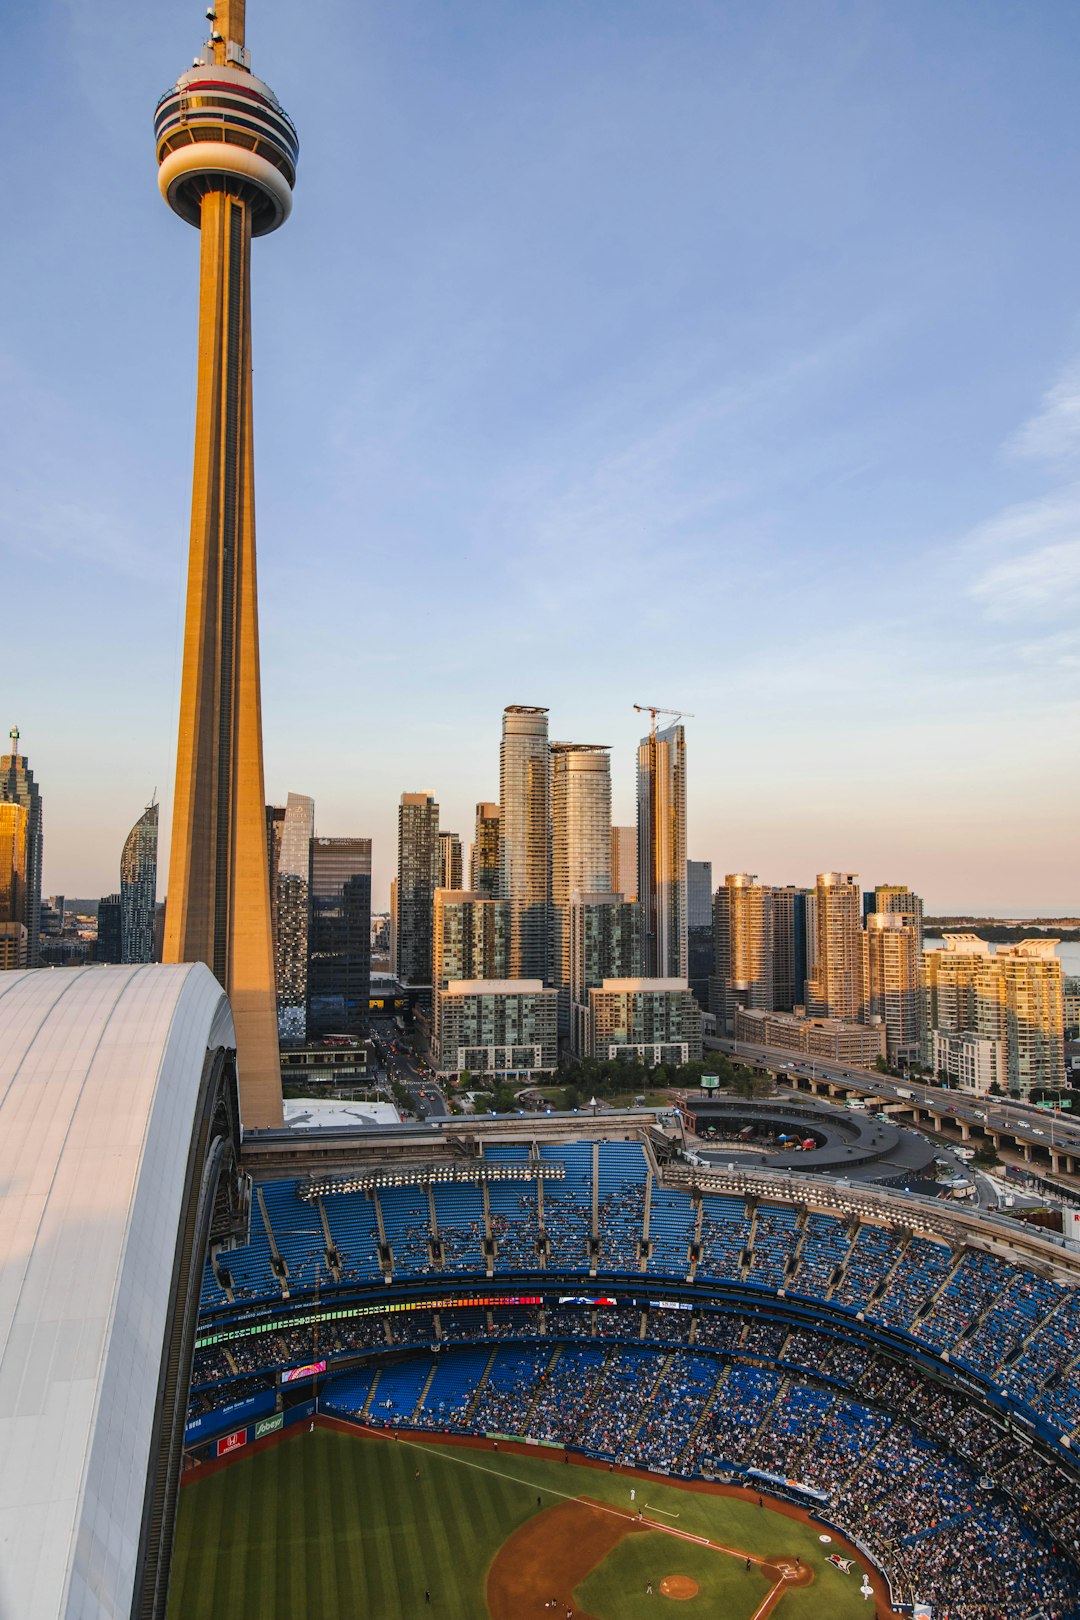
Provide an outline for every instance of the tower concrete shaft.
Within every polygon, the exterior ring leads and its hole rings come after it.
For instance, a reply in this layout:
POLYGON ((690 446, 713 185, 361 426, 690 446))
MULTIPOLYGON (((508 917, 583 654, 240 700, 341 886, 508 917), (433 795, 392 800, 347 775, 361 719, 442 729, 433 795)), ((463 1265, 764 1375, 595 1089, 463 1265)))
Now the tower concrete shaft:
POLYGON ((289 213, 297 150, 294 130, 269 89, 248 72, 242 0, 224 0, 200 60, 159 103, 156 119, 160 188, 175 212, 200 229, 201 253, 197 406, 185 637, 164 956, 166 962, 204 961, 229 993, 235 1021, 242 1114, 246 1127, 273 1126, 282 1118, 264 797, 256 578, 251 373, 250 250, 252 237, 276 228, 289 213))

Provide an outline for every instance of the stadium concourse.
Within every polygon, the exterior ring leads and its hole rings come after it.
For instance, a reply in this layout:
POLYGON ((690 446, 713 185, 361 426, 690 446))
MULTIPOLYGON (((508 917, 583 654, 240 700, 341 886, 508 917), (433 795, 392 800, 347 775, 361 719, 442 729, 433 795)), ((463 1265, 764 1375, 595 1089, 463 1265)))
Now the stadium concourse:
POLYGON ((371 1427, 508 1438, 673 1476, 726 1480, 799 1504, 852 1540, 887 1580, 894 1606, 930 1603, 936 1620, 1080 1616, 1080 1490, 1074 1449, 1080 1441, 1080 1265, 1061 1243, 1014 1224, 915 1198, 763 1173, 688 1170, 664 1131, 619 1115, 617 1139, 582 1139, 599 1121, 495 1122, 383 1139, 377 1132, 338 1145, 315 1174, 283 1175, 271 1143, 256 1181, 249 1245, 212 1250, 206 1266, 187 1427, 187 1464, 236 1451, 313 1410, 371 1427))

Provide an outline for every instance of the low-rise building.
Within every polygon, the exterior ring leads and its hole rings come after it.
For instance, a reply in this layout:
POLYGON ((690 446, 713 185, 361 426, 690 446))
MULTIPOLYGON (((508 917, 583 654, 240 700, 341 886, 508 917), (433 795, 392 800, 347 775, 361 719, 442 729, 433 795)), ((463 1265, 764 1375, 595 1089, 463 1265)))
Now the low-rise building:
POLYGON ((702 1014, 685 978, 613 978, 605 979, 601 987, 588 990, 587 1054, 608 1059, 626 1056, 639 1058, 651 1066, 660 1063, 686 1064, 702 1057, 702 1014))
POLYGON ((1005 1062, 1003 1041, 979 1035, 971 1031, 953 1033, 934 1031, 932 1035, 932 1066, 937 1076, 962 1089, 985 1096, 995 1084, 1004 1087, 1005 1062))
POLYGON ((554 1071, 557 1065, 558 1025, 558 989, 545 987, 541 980, 454 980, 438 992, 438 1038, 435 1069, 441 1077, 466 1073, 504 1077, 527 1078, 554 1071))
POLYGON ((806 1016, 753 1009, 739 1009, 736 1018, 736 1039, 751 1045, 778 1049, 873 1068, 878 1058, 886 1056, 886 1032, 883 1024, 864 1024, 839 1018, 806 1016))

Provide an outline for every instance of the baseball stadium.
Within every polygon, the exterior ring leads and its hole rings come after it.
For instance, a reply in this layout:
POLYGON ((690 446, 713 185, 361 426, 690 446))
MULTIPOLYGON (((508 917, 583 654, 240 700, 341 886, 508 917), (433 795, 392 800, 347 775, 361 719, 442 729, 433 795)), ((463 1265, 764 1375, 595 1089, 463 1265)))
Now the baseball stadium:
POLYGON ((210 1242, 199 1299, 169 1606, 170 1620, 270 1615, 515 1620, 528 1615, 620 1620, 666 1612, 747 1620, 839 1620, 859 1614, 932 1616, 934 1620, 1062 1619, 1080 1614, 1080 1509, 1075 1451, 1080 1433, 1080 1264, 1059 1240, 1005 1219, 883 1189, 765 1169, 688 1165, 670 1115, 510 1117, 353 1134, 320 1131, 317 1145, 267 1131, 244 1140, 251 1181, 247 1241, 210 1242))

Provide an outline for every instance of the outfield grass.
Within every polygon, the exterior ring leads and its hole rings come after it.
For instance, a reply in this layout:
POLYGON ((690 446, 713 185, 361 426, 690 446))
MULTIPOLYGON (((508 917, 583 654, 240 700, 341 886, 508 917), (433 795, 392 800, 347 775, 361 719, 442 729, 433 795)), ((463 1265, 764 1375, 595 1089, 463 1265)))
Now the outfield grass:
MULTIPOLYGON (((814 1529, 740 1499, 685 1491, 663 1483, 564 1464, 557 1458, 365 1438, 321 1429, 305 1432, 184 1488, 181 1495, 168 1620, 414 1620, 429 1613, 441 1620, 486 1620, 485 1584, 488 1567, 502 1542, 530 1517, 570 1496, 582 1495, 629 1509, 631 1487, 638 1505, 680 1529, 762 1556, 797 1553, 818 1575, 813 1586, 787 1591, 774 1613, 777 1620, 851 1620, 866 1613, 855 1575, 845 1577, 826 1564, 814 1529), (433 1594, 431 1610, 423 1602, 425 1587, 433 1594)), ((653 1531, 628 1537, 581 1583, 575 1600, 601 1620, 634 1620, 668 1611, 644 1595, 645 1582, 680 1572, 698 1581, 702 1593, 676 1609, 687 1620, 721 1614, 728 1620, 749 1620, 768 1588, 761 1574, 718 1552, 653 1531)))

